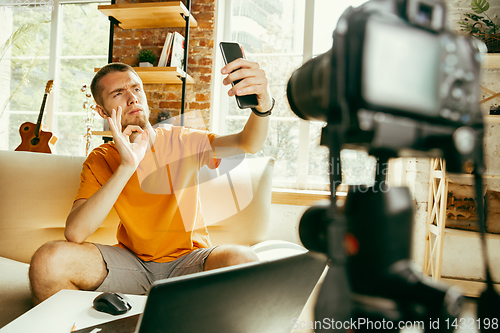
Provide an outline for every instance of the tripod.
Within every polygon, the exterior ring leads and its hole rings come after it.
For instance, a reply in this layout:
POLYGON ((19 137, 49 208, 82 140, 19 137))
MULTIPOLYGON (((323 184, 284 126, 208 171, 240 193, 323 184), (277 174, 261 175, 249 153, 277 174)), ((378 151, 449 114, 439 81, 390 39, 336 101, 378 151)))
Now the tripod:
MULTIPOLYGON (((387 170, 389 158, 396 156, 389 150, 375 149, 369 153, 377 157, 377 173, 373 186, 350 186, 343 214, 337 208, 334 184, 339 184, 340 175, 331 174, 331 205, 319 207, 311 207, 302 217, 299 229, 302 241, 307 248, 327 252, 331 260, 330 270, 325 279, 316 307, 316 320, 319 324, 315 332, 326 332, 332 329, 343 331, 351 330, 357 332, 388 331, 397 331, 403 328, 419 328, 428 331, 452 331, 445 322, 456 318, 461 310, 463 298, 455 288, 433 282, 417 273, 410 264, 410 257, 413 217, 413 204, 408 187, 389 187, 386 181, 387 170)), ((330 148, 330 156, 340 156, 340 131, 338 125, 327 125, 323 130, 322 143, 330 148)))

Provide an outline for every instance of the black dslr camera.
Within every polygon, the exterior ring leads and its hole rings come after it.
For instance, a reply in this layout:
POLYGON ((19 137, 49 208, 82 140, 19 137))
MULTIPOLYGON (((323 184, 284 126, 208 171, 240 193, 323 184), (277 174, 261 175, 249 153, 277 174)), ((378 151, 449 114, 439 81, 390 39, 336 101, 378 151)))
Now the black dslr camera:
MULTIPOLYGON (((445 3, 441 0, 372 0, 357 8, 348 8, 341 17, 333 34, 333 47, 327 52, 309 61, 293 73, 288 83, 287 94, 291 109, 302 119, 326 121, 320 143, 330 148, 331 159, 340 161, 340 149, 351 146, 363 147, 376 157, 380 167, 385 168, 389 159, 398 156, 425 156, 446 158, 448 171, 460 173, 465 162, 473 162, 478 191, 484 167, 482 150, 483 122, 479 106, 479 79, 482 54, 487 49, 482 42, 473 38, 457 36, 445 26, 445 3)), ((316 332, 336 330, 347 331, 399 330, 402 323, 412 322, 425 330, 452 331, 451 321, 457 318, 464 299, 455 288, 433 282, 415 272, 409 263, 413 212, 412 200, 407 188, 390 188, 385 181, 386 169, 376 175, 374 187, 350 186, 343 212, 337 207, 334 184, 340 184, 342 175, 331 173, 331 204, 309 208, 301 219, 299 230, 302 243, 311 250, 327 253, 333 261, 316 305, 316 332)), ((488 302, 499 297, 490 288, 488 302)), ((487 268, 487 280, 492 281, 487 268)), ((482 209, 478 200, 479 214, 482 209)))
POLYGON ((430 156, 444 156, 451 171, 460 171, 461 162, 468 159, 478 162, 483 159, 481 152, 473 149, 480 146, 482 135, 482 116, 479 109, 479 76, 481 57, 480 47, 485 47, 483 43, 475 39, 457 36, 445 27, 445 4, 438 0, 372 0, 357 8, 349 8, 342 15, 333 34, 334 42, 331 50, 305 64, 291 76, 286 93, 292 110, 301 118, 321 120, 333 124, 342 124, 345 131, 343 143, 361 144, 408 154, 408 150, 425 151, 430 156))

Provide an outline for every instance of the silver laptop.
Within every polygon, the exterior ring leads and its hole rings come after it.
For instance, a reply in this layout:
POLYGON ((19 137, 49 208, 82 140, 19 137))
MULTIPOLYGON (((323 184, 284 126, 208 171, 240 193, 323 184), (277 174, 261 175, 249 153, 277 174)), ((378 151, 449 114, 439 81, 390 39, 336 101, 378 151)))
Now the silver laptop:
POLYGON ((316 253, 307 252, 282 259, 246 264, 157 281, 149 290, 144 312, 140 315, 125 318, 77 331, 83 333, 91 332, 96 328, 102 329, 99 333, 149 333, 158 332, 193 333, 197 332, 214 333, 290 333, 294 322, 299 316, 327 264, 327 256, 316 253))

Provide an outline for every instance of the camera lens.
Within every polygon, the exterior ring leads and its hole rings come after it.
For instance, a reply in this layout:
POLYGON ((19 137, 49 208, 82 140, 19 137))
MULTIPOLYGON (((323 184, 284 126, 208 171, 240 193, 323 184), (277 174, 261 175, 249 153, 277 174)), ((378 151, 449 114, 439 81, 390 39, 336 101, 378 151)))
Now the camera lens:
POLYGON ((336 74, 335 61, 332 48, 327 52, 317 57, 310 60, 294 72, 289 80, 287 88, 287 96, 291 109, 296 115, 305 120, 314 120, 327 121, 328 117, 329 106, 332 102, 336 102, 335 89, 330 89, 330 78, 336 74))

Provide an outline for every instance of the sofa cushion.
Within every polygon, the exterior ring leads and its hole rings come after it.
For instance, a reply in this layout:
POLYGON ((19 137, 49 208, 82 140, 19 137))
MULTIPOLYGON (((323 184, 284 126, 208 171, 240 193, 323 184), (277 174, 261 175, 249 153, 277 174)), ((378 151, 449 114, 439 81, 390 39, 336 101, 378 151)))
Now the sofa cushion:
POLYGON ((4 326, 27 311, 32 307, 31 294, 29 286, 28 273, 29 265, 12 260, 0 257, 0 295, 1 300, 0 305, 0 327, 4 326))

